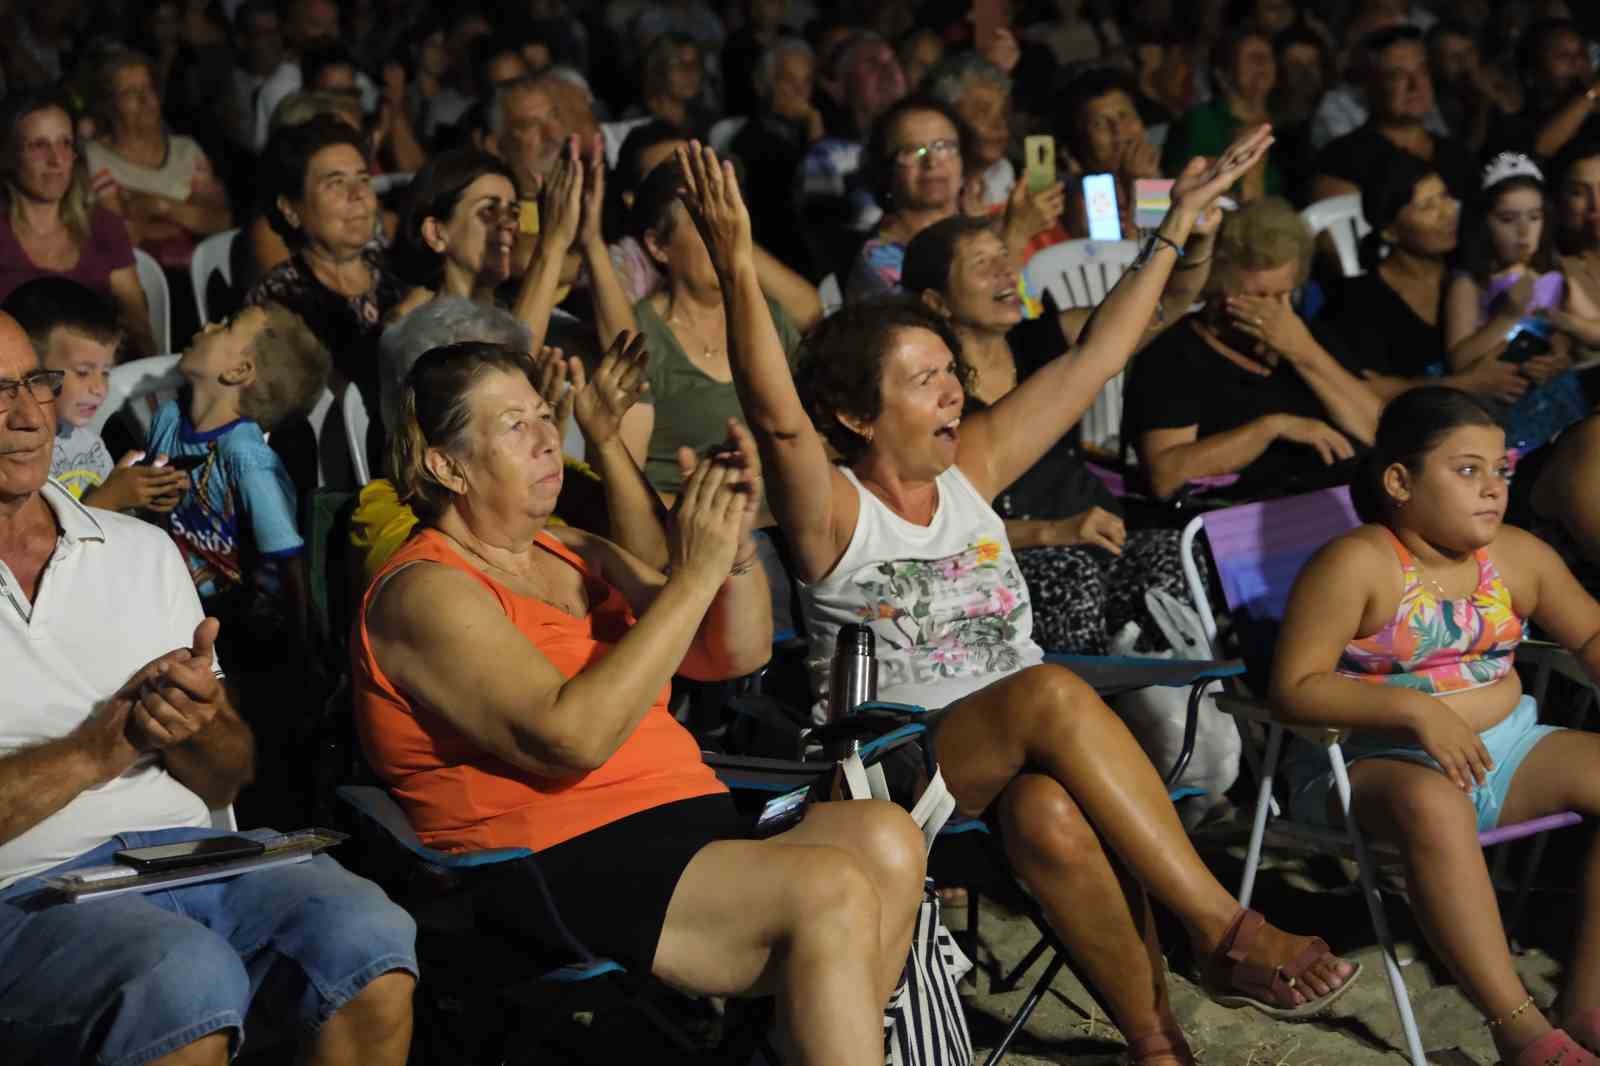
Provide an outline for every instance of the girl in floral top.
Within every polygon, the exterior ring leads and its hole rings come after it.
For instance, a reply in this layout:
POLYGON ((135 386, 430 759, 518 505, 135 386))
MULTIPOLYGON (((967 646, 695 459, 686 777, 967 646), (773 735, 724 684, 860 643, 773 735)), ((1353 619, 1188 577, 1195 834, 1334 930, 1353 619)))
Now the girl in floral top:
MULTIPOLYGON (((1536 704, 1523 691, 1512 661, 1527 618, 1576 655, 1591 678, 1600 679, 1600 605, 1583 589, 1549 545, 1504 523, 1509 475, 1506 435, 1486 406, 1465 392, 1433 385, 1408 391, 1387 406, 1365 474, 1351 486, 1358 513, 1369 523, 1334 540, 1311 559, 1295 584, 1276 652, 1271 699, 1285 722, 1355 731, 1346 746, 1353 813, 1365 831, 1399 848, 1406 864, 1412 908, 1429 942, 1486 1017, 1503 1059, 1512 1066, 1593 1064, 1600 1049, 1600 851, 1591 850, 1579 896, 1582 909, 1564 995, 1549 1019, 1536 1007, 1513 967, 1478 832, 1567 810, 1600 814, 1600 736, 1539 725, 1536 704)), ((1326 763, 1303 759, 1293 767, 1294 808, 1301 819, 1339 821, 1344 816, 1326 763)))

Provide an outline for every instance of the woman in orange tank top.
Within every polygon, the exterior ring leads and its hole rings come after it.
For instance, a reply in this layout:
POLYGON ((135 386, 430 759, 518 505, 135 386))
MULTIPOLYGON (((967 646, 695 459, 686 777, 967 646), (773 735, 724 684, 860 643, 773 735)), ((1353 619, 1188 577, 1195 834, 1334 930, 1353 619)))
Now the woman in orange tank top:
MULTIPOLYGON (((1295 582, 1276 653, 1271 698, 1285 722, 1352 730, 1346 745, 1352 812, 1364 831, 1396 846, 1404 857, 1414 912, 1431 945, 1487 1018, 1498 1051, 1508 1066, 1593 1066, 1600 1051, 1600 851, 1591 845, 1564 992, 1551 1019, 1539 1010, 1513 967, 1478 832, 1568 810, 1600 815, 1600 735, 1538 724, 1537 708, 1510 667, 1527 618, 1578 657, 1589 676, 1600 681, 1600 607, 1548 545, 1503 521, 1509 491, 1505 434, 1488 408, 1465 392, 1432 385, 1407 391, 1390 403, 1380 421, 1366 474, 1351 486, 1357 509, 1368 524, 1337 538, 1312 558, 1295 582)), ((1291 769, 1297 818, 1340 822, 1343 813, 1325 757, 1315 766, 1298 758, 1291 769)))
MULTIPOLYGON (((799 827, 757 841, 666 706, 673 673, 709 680, 740 676, 766 661, 771 639, 770 598, 750 534, 759 499, 759 466, 747 434, 735 425, 728 450, 698 463, 684 450, 686 480, 669 540, 671 575, 666 577, 611 542, 569 527, 546 527, 563 479, 560 436, 528 355, 489 344, 465 343, 432 350, 417 362, 408 378, 391 456, 400 496, 420 515, 419 529, 375 578, 358 617, 353 648, 357 719, 365 751, 426 843, 445 850, 530 847, 566 928, 553 929, 528 905, 529 861, 499 864, 475 886, 481 903, 497 918, 534 940, 583 946, 694 992, 719 995, 776 993, 787 1062, 874 1065, 882 1062, 882 1011, 907 955, 925 874, 922 835, 906 813, 889 803, 859 802, 814 806, 799 827)), ((589 439, 591 450, 621 449, 616 423, 638 391, 638 368, 610 375, 604 362, 593 386, 610 383, 608 432, 589 439)), ((631 513, 650 513, 645 496, 631 513)))

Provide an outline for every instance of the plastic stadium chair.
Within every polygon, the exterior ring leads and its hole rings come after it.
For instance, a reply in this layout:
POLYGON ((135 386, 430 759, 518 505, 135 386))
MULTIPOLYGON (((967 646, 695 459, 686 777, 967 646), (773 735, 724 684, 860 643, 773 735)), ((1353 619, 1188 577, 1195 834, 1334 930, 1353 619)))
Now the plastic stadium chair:
POLYGON ((1363 216, 1360 193, 1352 193, 1325 199, 1312 204, 1302 210, 1301 216, 1314 235, 1327 231, 1334 243, 1344 277, 1354 277, 1365 273, 1360 264, 1358 251, 1360 240, 1372 230, 1363 216))
POLYGON ((212 321, 208 305, 207 287, 213 274, 219 274, 226 285, 232 286, 232 268, 231 257, 233 245, 242 230, 234 228, 213 235, 202 240, 195 248, 190 263, 190 279, 200 324, 204 326, 212 321))
POLYGON ((137 247, 134 251, 137 278, 147 300, 151 330, 159 352, 172 352, 171 323, 171 298, 168 284, 164 271, 155 259, 137 247))

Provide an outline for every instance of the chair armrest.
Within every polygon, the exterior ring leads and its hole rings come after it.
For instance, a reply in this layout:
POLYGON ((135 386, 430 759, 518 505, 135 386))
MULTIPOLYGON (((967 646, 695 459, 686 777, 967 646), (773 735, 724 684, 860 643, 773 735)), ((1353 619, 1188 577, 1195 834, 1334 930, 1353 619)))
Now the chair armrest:
POLYGON ((422 843, 401 809, 385 789, 371 786, 341 786, 336 791, 339 798, 385 837, 423 861, 451 870, 466 869, 524 858, 534 853, 523 848, 509 848, 460 853, 446 853, 428 847, 422 843))
POLYGON ((1343 743, 1350 730, 1318 726, 1302 726, 1283 722, 1275 713, 1272 707, 1264 702, 1220 694, 1215 697, 1218 708, 1236 718, 1277 726, 1309 742, 1323 746, 1333 743, 1343 743))
POLYGON ((1551 642, 1531 640, 1524 640, 1517 646, 1515 654, 1519 661, 1532 664, 1542 669, 1552 670, 1582 687, 1595 687, 1595 683, 1572 653, 1562 646, 1551 642))

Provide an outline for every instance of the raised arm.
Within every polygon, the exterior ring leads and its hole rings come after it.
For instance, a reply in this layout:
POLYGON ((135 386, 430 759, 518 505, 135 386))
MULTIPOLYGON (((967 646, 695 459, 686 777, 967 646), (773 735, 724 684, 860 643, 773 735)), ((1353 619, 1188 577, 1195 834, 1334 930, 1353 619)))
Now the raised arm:
POLYGON ((546 184, 540 206, 540 232, 536 249, 525 273, 512 310, 516 317, 529 326, 535 351, 544 344, 557 297, 566 256, 578 234, 582 211, 583 177, 581 161, 575 159, 575 142, 563 150, 552 177, 546 184))
POLYGON ((586 375, 579 360, 570 360, 571 385, 576 394, 573 410, 586 443, 586 457, 599 473, 605 495, 610 539, 655 570, 665 569, 668 561, 667 512, 624 443, 621 431, 625 417, 648 389, 645 372, 649 357, 643 334, 619 333, 591 377, 586 375))
POLYGON ((749 216, 730 163, 720 161, 711 148, 693 144, 677 153, 686 178, 685 202, 719 275, 727 314, 732 375, 742 409, 759 448, 768 488, 767 499, 775 517, 790 539, 802 580, 814 580, 831 570, 854 528, 859 504, 852 486, 834 467, 800 397, 768 307, 755 266, 749 216))
POLYGON ((602 234, 601 221, 605 199, 606 164, 602 137, 597 133, 583 162, 582 218, 578 238, 581 256, 588 271, 601 351, 607 350, 623 333, 636 333, 638 328, 632 302, 622 284, 602 234))
POLYGON ((1385 731, 1421 744, 1463 791, 1482 781, 1493 764, 1481 741, 1466 721, 1436 697, 1403 686, 1374 684, 1339 676, 1334 670, 1345 645, 1360 634, 1363 620, 1378 598, 1384 566, 1393 567, 1393 556, 1361 532, 1343 536, 1319 551, 1296 579, 1276 649, 1269 698, 1282 721, 1298 725, 1385 731))
POLYGON ((992 407, 963 421, 956 462, 985 497, 990 499, 1038 461, 1079 420, 1108 380, 1122 371, 1147 329, 1151 318, 1198 217, 1214 208, 1215 201, 1266 152, 1272 141, 1270 127, 1261 126, 1239 137, 1217 160, 1193 159, 1173 187, 1173 204, 1157 232, 1144 267, 1127 271, 1085 324, 1083 343, 1047 364, 992 407))
POLYGON ((632 733, 696 641, 706 614, 725 585, 752 577, 732 578, 745 500, 728 465, 707 462, 687 482, 674 529, 672 572, 638 620, 608 652, 571 678, 566 677, 509 621, 493 596, 477 582, 452 568, 428 563, 409 567, 392 576, 368 607, 367 624, 377 662, 394 683, 416 701, 436 711, 482 747, 520 769, 555 780, 574 780, 602 766, 632 733))

